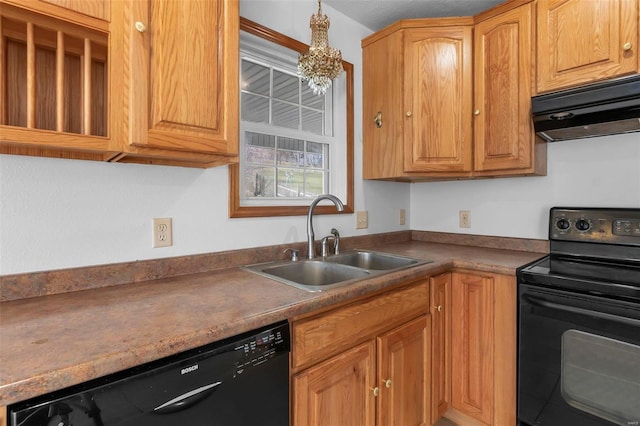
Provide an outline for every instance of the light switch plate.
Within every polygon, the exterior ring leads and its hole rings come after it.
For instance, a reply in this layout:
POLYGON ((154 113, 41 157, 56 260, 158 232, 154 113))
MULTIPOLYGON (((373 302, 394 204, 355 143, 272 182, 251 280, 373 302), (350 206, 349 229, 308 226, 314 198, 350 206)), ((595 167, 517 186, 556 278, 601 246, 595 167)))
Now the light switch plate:
POLYGON ((368 228, 368 212, 366 211, 356 211, 356 229, 363 229, 368 228))
POLYGON ((405 225, 406 221, 406 210, 404 209, 400 209, 399 216, 399 224, 401 225, 405 225))

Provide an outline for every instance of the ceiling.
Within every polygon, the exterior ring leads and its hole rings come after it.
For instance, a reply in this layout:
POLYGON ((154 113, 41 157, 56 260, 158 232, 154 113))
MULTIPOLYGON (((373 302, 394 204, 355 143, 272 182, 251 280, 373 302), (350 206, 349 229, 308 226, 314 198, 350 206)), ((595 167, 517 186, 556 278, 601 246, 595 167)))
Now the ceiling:
POLYGON ((471 16, 504 2, 506 0, 324 0, 324 3, 373 31, 377 31, 398 20, 403 19, 433 17, 464 16, 471 16))

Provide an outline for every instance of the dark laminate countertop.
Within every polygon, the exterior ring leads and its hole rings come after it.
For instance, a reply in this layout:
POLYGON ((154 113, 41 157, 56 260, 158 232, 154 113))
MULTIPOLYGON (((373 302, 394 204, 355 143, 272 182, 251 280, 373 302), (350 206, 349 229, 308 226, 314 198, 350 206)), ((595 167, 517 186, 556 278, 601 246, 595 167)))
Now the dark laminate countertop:
POLYGON ((289 318, 402 283, 445 271, 454 267, 514 275, 517 267, 541 257, 542 253, 416 241, 389 244, 375 250, 431 260, 428 264, 382 275, 321 293, 311 293, 250 273, 237 267, 136 283, 8 301, 0 303, 0 406, 6 405, 154 360, 284 319, 289 318))

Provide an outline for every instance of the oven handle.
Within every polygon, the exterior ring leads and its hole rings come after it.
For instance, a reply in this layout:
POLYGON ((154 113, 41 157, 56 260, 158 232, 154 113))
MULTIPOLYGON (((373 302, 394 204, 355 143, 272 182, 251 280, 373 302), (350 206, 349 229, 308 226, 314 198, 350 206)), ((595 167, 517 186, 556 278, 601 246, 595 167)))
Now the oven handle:
POLYGON ((637 327, 640 326, 640 320, 632 318, 629 318, 607 313, 576 307, 551 302, 527 295, 523 295, 524 299, 531 304, 557 310, 578 314, 586 315, 633 326, 637 327))

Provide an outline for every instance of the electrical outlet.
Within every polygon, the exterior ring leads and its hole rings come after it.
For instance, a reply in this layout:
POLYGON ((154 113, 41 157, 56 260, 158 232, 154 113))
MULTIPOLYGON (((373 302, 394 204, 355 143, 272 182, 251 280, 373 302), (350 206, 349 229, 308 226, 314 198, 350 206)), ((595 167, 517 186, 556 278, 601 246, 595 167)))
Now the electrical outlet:
POLYGON ((356 214, 356 229, 363 229, 368 228, 368 212, 366 211, 357 211, 356 214))
POLYGON ((460 210, 459 213, 459 227, 462 228, 470 228, 470 211, 466 210, 460 210))
POLYGON ((400 209, 399 216, 399 224, 401 225, 405 225, 406 219, 406 210, 404 209, 400 209))
POLYGON ((153 248, 172 246, 172 218, 153 218, 153 248))

